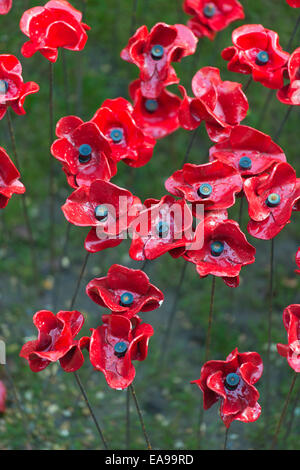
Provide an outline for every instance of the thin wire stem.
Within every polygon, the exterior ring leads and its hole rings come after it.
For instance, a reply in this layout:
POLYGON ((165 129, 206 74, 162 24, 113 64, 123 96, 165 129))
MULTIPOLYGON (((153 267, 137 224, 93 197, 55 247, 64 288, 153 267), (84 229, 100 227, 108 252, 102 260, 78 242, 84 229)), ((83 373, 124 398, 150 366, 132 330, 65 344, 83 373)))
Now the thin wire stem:
POLYGON ((143 417, 137 398, 135 390, 132 384, 129 387, 136 407, 140 422, 144 436, 145 440, 148 450, 152 450, 152 447, 146 429, 143 417))
POLYGON ((275 135, 274 141, 278 141, 280 136, 291 113, 293 109, 293 106, 289 106, 283 119, 275 135))
POLYGON ((77 285, 70 304, 70 310, 72 310, 74 306, 78 293, 81 283, 82 279, 84 275, 87 264, 89 257, 90 253, 88 252, 87 252, 82 265, 79 277, 77 281, 77 285))
POLYGON ((245 94, 248 90, 253 80, 252 75, 251 75, 246 83, 244 89, 243 87, 243 91, 245 94))
POLYGON ((241 227, 243 216, 243 210, 245 197, 243 194, 240 199, 242 200, 240 200, 239 217, 238 222, 241 227))
POLYGON ((186 153, 182 162, 181 166, 182 166, 186 163, 187 163, 189 156, 195 140, 196 139, 199 128, 198 126, 192 133, 192 135, 187 148, 186 153))
MULTIPOLYGON (((32 268, 36 287, 39 285, 39 279, 37 265, 37 259, 35 247, 35 243, 33 235, 33 232, 28 212, 28 202, 27 197, 25 192, 21 197, 21 201, 24 219, 28 235, 29 240, 31 257, 32 263, 32 268)), ((18 155, 14 130, 9 107, 7 110, 7 118, 9 133, 11 141, 14 156, 16 165, 21 173, 19 156, 18 155)))
MULTIPOLYGON (((50 200, 49 205, 49 222, 50 252, 50 261, 51 271, 54 275, 55 267, 55 253, 54 230, 54 209, 55 188, 54 181, 54 159, 49 151, 50 158, 49 179, 49 196, 50 200)), ((50 148, 52 144, 54 139, 54 111, 53 94, 54 76, 53 63, 49 62, 49 145, 50 148)))
POLYGON ((69 82, 68 69, 67 58, 65 49, 62 48, 62 62, 63 74, 64 92, 65 98, 66 112, 69 116, 70 111, 69 94, 69 82))
POLYGON ((177 309, 177 307, 182 286, 184 279, 185 274, 188 263, 188 261, 185 261, 183 266, 181 272, 178 284, 176 288, 176 293, 168 320, 167 326, 164 334, 161 346, 161 352, 159 361, 162 369, 164 364, 166 355, 168 349, 172 328, 174 321, 177 309))
POLYGON ((126 449, 129 450, 130 448, 130 390, 131 389, 127 388, 126 393, 126 449))
POLYGON ((271 446, 272 451, 275 447, 277 443, 278 438, 282 423, 283 423, 287 410, 291 397, 296 381, 297 377, 297 373, 295 372, 294 372, 292 380, 289 391, 286 398, 282 411, 280 418, 278 422, 271 446))
POLYGON ((79 376, 77 372, 73 372, 77 384, 80 389, 81 392, 87 406, 90 412, 92 418, 94 422, 105 449, 106 450, 108 450, 108 445, 105 439, 94 412, 88 398, 87 394, 79 376))
POLYGON ((213 321, 214 301, 215 291, 216 277, 214 276, 213 275, 212 280, 211 293, 210 306, 208 323, 208 327, 206 340, 205 353, 205 358, 204 363, 208 360, 210 352, 211 337, 212 325, 213 321))
POLYGON ((228 440, 229 428, 226 428, 224 443, 223 450, 227 450, 227 444, 228 440))
POLYGON ((290 51, 291 47, 292 47, 293 41, 296 35, 298 28, 300 24, 300 15, 299 15, 296 22, 291 36, 289 42, 287 46, 287 50, 290 51))
POLYGON ((286 428, 286 432, 283 441, 283 446, 284 448, 287 441, 292 430, 294 420, 296 412, 296 408, 297 408, 300 397, 300 390, 299 390, 295 398, 292 406, 291 415, 286 428))
POLYGON ((270 269, 269 280, 269 299, 268 322, 268 344, 267 348, 266 371, 266 405, 265 409, 266 423, 266 429, 269 429, 270 402, 270 355, 271 351, 272 329, 273 310, 274 284, 274 238, 272 238, 270 246, 270 266, 269 271, 270 269))
POLYGON ((134 33, 136 29, 137 19, 137 10, 138 0, 133 0, 132 14, 131 18, 131 22, 130 35, 132 36, 134 33))

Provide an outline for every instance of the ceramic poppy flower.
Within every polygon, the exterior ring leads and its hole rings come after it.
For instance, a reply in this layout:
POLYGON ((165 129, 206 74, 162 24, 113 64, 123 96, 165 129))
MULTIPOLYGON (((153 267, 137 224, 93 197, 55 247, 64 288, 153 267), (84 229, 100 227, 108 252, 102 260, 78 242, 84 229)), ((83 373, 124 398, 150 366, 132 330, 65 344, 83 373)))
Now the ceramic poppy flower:
POLYGON ((194 205, 203 204, 206 210, 226 209, 235 204, 235 195, 242 190, 243 184, 242 178, 235 168, 218 161, 214 161, 209 163, 199 165, 189 164, 185 164, 182 170, 178 170, 170 177, 165 181, 165 188, 172 194, 176 196, 183 197, 194 205))
POLYGON ((5 385, 3 381, 0 381, 0 413, 4 413, 6 409, 6 397, 7 393, 5 385))
POLYGON ((19 180, 20 176, 19 172, 13 163, 4 149, 0 146, 0 209, 5 208, 9 200, 13 194, 22 194, 25 192, 25 188, 23 184, 19 180))
POLYGON ((300 180, 297 180, 295 170, 287 163, 282 162, 275 165, 268 171, 256 177, 247 179, 244 184, 244 191, 248 201, 250 221, 247 228, 249 233, 256 238, 268 240, 274 238, 285 226, 290 220, 294 204, 300 197, 300 180))
POLYGON ((24 12, 20 21, 20 30, 30 39, 22 47, 21 52, 25 58, 33 56, 36 52, 40 52, 45 58, 51 62, 56 62, 58 55, 58 48, 63 48, 74 51, 82 51, 88 38, 86 33, 91 27, 81 22, 82 18, 82 13, 74 8, 71 4, 64 0, 51 0, 43 6, 36 6, 24 12))
POLYGON ((146 135, 136 122, 133 113, 133 108, 131 104, 123 98, 118 98, 113 100, 107 99, 98 110, 91 121, 96 124, 100 130, 105 136, 109 142, 111 147, 113 159, 117 162, 121 160, 128 165, 132 167, 140 167, 145 165, 152 158, 154 146, 156 142, 153 138, 146 135))
POLYGON ((185 0, 183 6, 184 11, 193 17, 188 21, 188 25, 193 32, 197 37, 201 37, 205 36, 212 40, 213 40, 217 32, 225 29, 228 25, 234 21, 245 18, 244 11, 242 5, 236 0, 216 0, 211 1, 207 0, 185 0))
POLYGON ((190 382, 197 384, 203 393, 203 406, 205 410, 208 409, 217 402, 220 401, 220 416, 227 428, 229 428, 232 422, 236 420, 248 423, 256 421, 259 417, 261 413, 261 408, 258 403, 259 395, 258 391, 254 386, 262 376, 263 370, 263 363, 259 353, 253 352, 239 353, 237 347, 224 361, 218 360, 212 360, 205 363, 201 370, 200 379, 190 382))
POLYGON ((117 167, 115 162, 112 158, 112 154, 109 143, 94 122, 83 122, 79 117, 73 116, 67 116, 59 120, 56 126, 56 134, 59 139, 54 142, 51 147, 51 152, 54 157, 62 163, 69 185, 74 188, 81 186, 89 186, 96 179, 110 180, 117 173, 117 167))
POLYGON ((149 278, 143 271, 129 268, 116 264, 109 268, 107 276, 94 279, 87 284, 86 291, 87 295, 96 303, 101 306, 109 308, 112 312, 126 315, 126 317, 131 318, 141 311, 146 312, 159 308, 163 301, 164 297, 163 293, 157 288, 149 282, 149 278))
POLYGON ((84 318, 80 312, 76 311, 61 311, 54 315, 51 311, 43 310, 36 313, 33 318, 33 322, 38 331, 38 339, 24 344, 19 355, 28 361, 30 368, 33 372, 39 372, 45 369, 51 362, 55 362, 59 360, 61 367, 67 372, 73 372, 77 370, 82 366, 84 361, 82 349, 88 348, 89 338, 83 337, 77 341, 75 338, 83 326, 84 318))
POLYGON ((300 0, 286 0, 289 5, 294 8, 300 8, 300 0))
POLYGON ((283 320, 284 326, 287 332, 288 338, 288 344, 277 344, 278 353, 282 356, 287 358, 288 363, 292 369, 296 372, 300 372, 300 304, 294 304, 289 306, 284 310, 283 315, 283 320))
POLYGON ((129 40, 128 45, 121 51, 121 58, 126 61, 137 65, 140 70, 140 75, 142 95, 147 98, 152 99, 157 98, 166 86, 180 82, 174 69, 171 65, 172 62, 180 62, 183 57, 194 54, 198 40, 189 28, 180 24, 176 24, 171 26, 164 23, 158 23, 149 31, 145 25, 139 28, 134 35, 129 40))
POLYGON ((184 200, 175 200, 172 196, 166 195, 161 198, 161 200, 149 199, 144 202, 145 207, 131 224, 129 228, 129 232, 132 238, 129 254, 132 259, 140 261, 147 259, 154 259, 168 252, 172 253, 176 257, 180 256, 185 250, 187 245, 191 244, 193 237, 192 225, 193 221, 192 213, 184 200))
POLYGON ((179 118, 181 126, 189 131, 195 129, 200 125, 202 121, 205 121, 208 134, 212 141, 217 142, 229 137, 232 127, 238 125, 246 116, 249 108, 248 101, 242 90, 242 85, 239 83, 221 80, 219 69, 212 67, 204 67, 198 71, 192 80, 192 88, 195 98, 189 98, 184 87, 178 86, 183 96, 183 101, 179 113, 179 118))
POLYGON ((120 390, 126 388, 133 382, 135 375, 135 369, 132 363, 133 360, 143 361, 147 358, 149 340, 154 332, 151 325, 141 323, 141 319, 136 316, 131 319, 121 315, 114 314, 102 316, 103 324, 96 329, 93 329, 90 344, 90 361, 95 368, 103 373, 109 387, 120 390))
POLYGON ((206 215, 199 223, 196 229, 195 236, 195 243, 200 241, 200 248, 196 249, 188 249, 183 255, 184 259, 196 265, 196 270, 201 278, 205 277, 208 275, 214 275, 222 278, 226 285, 230 287, 237 287, 239 284, 239 275, 242 267, 254 263, 255 259, 255 248, 249 244, 244 234, 240 229, 238 223, 224 217, 224 212, 219 213, 216 211, 211 214, 206 215), (201 243, 203 236, 204 238, 203 243, 201 243))
POLYGON ((299 247, 296 254, 296 263, 299 269, 295 271, 298 274, 300 274, 300 247, 299 247))
POLYGON ((289 105, 300 105, 300 48, 297 48, 290 57, 288 64, 288 74, 290 83, 286 85, 277 92, 277 98, 283 103, 289 105))
POLYGON ((92 227, 85 241, 85 246, 86 250, 93 253, 108 248, 117 246, 123 241, 125 233, 129 225, 135 218, 142 207, 141 201, 128 191, 113 184, 102 180, 95 180, 89 188, 85 187, 80 187, 68 197, 62 209, 67 220, 74 225, 84 227, 92 227))
POLYGON ((253 128, 244 125, 240 125, 232 128, 230 135, 228 139, 217 144, 210 149, 210 159, 213 160, 215 159, 225 164, 232 165, 244 177, 259 175, 261 173, 265 171, 276 162, 286 162, 286 157, 282 149, 272 141, 271 137, 253 128))
POLYGON ((178 114, 181 103, 181 99, 179 97, 165 89, 163 89, 156 99, 149 99, 143 96, 140 84, 140 80, 134 80, 129 87, 129 92, 134 104, 133 116, 137 123, 143 130, 145 134, 155 139, 160 139, 176 131, 180 127, 178 114))
POLYGON ((224 60, 229 61, 228 66, 228 70, 244 74, 252 74, 253 81, 257 81, 267 88, 276 89, 282 88, 284 84, 283 79, 283 74, 286 69, 290 54, 284 51, 279 44, 279 38, 276 32, 269 30, 258 24, 251 24, 242 26, 233 31, 232 38, 233 46, 227 48, 222 51, 222 56, 224 60))
POLYGON ((0 54, 0 119, 2 119, 6 113, 7 108, 10 106, 16 114, 21 115, 25 114, 24 104, 25 98, 29 95, 39 91, 39 87, 34 81, 24 83, 22 75, 22 67, 20 62, 15 56, 7 54, 0 54))
POLYGON ((3 15, 8 14, 12 7, 12 0, 0 0, 0 14, 3 15))

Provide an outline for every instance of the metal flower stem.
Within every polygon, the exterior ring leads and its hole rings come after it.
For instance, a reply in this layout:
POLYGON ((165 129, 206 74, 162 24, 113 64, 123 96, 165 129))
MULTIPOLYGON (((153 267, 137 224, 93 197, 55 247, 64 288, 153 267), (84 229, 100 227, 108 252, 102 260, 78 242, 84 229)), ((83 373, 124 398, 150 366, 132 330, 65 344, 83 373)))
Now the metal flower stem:
POLYGON ((53 86, 54 78, 53 63, 49 62, 49 145, 49 153, 50 157, 49 176, 49 228, 50 250, 50 265, 52 274, 54 274, 55 254, 54 229, 54 218, 55 214, 54 199, 55 195, 54 172, 54 160, 50 152, 50 148, 53 142, 54 138, 54 119, 53 86))
MULTIPOLYGON (((20 195, 23 212, 24 219, 28 235, 29 240, 32 265, 33 274, 35 282, 37 288, 39 284, 39 279, 37 265, 37 259, 35 245, 32 228, 28 212, 28 202, 26 192, 22 195, 20 195)), ((8 107, 7 112, 7 117, 9 133, 11 141, 15 162, 18 169, 21 173, 20 163, 18 154, 16 144, 15 134, 10 113, 10 109, 8 107)))
POLYGON ((210 306, 208 323, 208 327, 206 339, 205 352, 205 356, 204 363, 208 360, 210 352, 211 338, 212 325, 213 321, 214 301, 215 292, 216 276, 213 276, 212 279, 211 293, 210 306))
POLYGON ((274 271, 274 239, 272 239, 270 249, 270 263, 269 286, 269 299, 268 322, 268 344, 267 348, 266 369, 266 405, 265 409, 266 423, 266 429, 269 429, 270 405, 270 358, 271 350, 272 330, 273 308, 274 271))
MULTIPOLYGON (((95 414, 91 405, 88 398, 87 393, 79 376, 77 372, 73 372, 77 384, 79 388, 93 420, 96 426, 99 435, 102 441, 104 447, 107 451, 108 446, 95 414)), ((80 272, 75 291, 70 304, 70 311, 74 308, 75 303, 79 289, 87 264, 90 253, 87 252, 80 272)))
POLYGON ((294 106, 289 106, 285 114, 284 118, 281 123, 277 131, 274 139, 275 141, 279 140, 279 138, 289 117, 292 111, 293 107, 294 106))
POLYGON ((187 148, 184 158, 182 162, 181 167, 186 163, 187 163, 189 156, 195 140, 196 139, 199 128, 198 126, 192 133, 192 135, 187 148))
POLYGON ((294 372, 292 380, 289 391, 286 398, 282 411, 281 415, 276 428, 271 447, 272 451, 274 449, 277 443, 280 430, 286 414, 287 410, 291 397, 296 381, 298 373, 294 372))
POLYGON ((225 435, 223 450, 227 450, 227 444, 228 440, 229 428, 226 428, 225 435))
POLYGON ((132 384, 129 387, 136 407, 140 422, 141 426, 144 436, 147 447, 148 450, 152 450, 152 447, 149 438, 148 433, 147 433, 143 417, 140 406, 139 405, 134 387, 132 384))
POLYGON ((250 86, 253 81, 252 75, 251 75, 245 85, 243 89, 243 91, 245 94, 248 90, 250 86))
POLYGON ((126 391, 126 441, 125 446, 126 444, 126 449, 129 450, 130 446, 130 392, 131 394, 129 386, 126 391))
POLYGON ((286 427, 286 430, 283 441, 283 446, 285 449, 285 445, 289 437, 292 430, 294 420, 296 412, 296 409, 298 405, 300 397, 300 388, 294 400, 292 407, 290 418, 286 427))

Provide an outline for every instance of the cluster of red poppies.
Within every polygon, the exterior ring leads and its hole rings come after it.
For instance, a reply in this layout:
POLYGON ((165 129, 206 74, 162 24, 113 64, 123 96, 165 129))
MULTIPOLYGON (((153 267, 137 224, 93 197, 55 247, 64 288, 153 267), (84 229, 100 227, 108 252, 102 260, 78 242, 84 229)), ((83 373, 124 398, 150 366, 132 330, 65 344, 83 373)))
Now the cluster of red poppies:
MULTIPOLYGON (((132 239, 129 254, 133 260, 152 260, 166 253, 193 263, 201 278, 211 275, 221 277, 229 287, 238 287, 241 268, 255 261, 255 248, 249 244, 238 223, 228 218, 227 210, 234 205, 237 197, 246 197, 249 205, 248 232, 256 238, 273 239, 289 222, 293 211, 300 211, 300 182, 282 150, 270 137, 255 129, 241 124, 247 115, 248 101, 239 83, 221 80, 219 69, 206 66, 197 72, 192 81, 193 98, 189 97, 184 87, 178 86, 183 99, 169 92, 166 87, 180 82, 172 63, 196 52, 197 38, 204 35, 210 37, 233 21, 244 18, 243 7, 235 0, 209 2, 185 0, 184 10, 193 17, 187 26, 158 23, 149 32, 146 26, 140 27, 121 52, 121 58, 139 67, 140 77, 129 85, 133 105, 122 97, 112 100, 105 100, 88 123, 75 116, 63 117, 56 126, 57 139, 51 147, 52 155, 61 163, 69 184, 74 190, 62 207, 66 219, 74 225, 91 228, 85 241, 85 249, 93 253, 119 245, 129 233, 132 239), (157 140, 177 130, 179 126, 191 131, 197 129, 204 122, 212 145, 209 154, 209 163, 198 165, 186 164, 167 179, 165 186, 170 195, 164 195, 160 200, 148 199, 142 204, 140 199, 129 191, 110 182, 120 161, 132 167, 140 167, 150 161, 157 140)), ((84 323, 83 315, 77 311, 60 311, 57 315, 42 309, 32 319, 38 331, 38 339, 24 344, 20 355, 26 359, 34 372, 41 371, 52 362, 59 361, 64 371, 73 372, 80 368, 84 361, 82 350, 88 348, 91 364, 103 373, 110 387, 120 389, 128 387, 134 379, 135 371, 132 361, 146 359, 149 339, 153 334, 153 327, 142 322, 138 313, 157 309, 163 301, 163 293, 150 283, 145 272, 113 264, 106 277, 92 280, 87 287, 87 294, 94 302, 109 309, 111 313, 102 317, 102 324, 92 331, 91 337, 76 338, 84 323)), ((299 48, 291 56, 280 48, 277 34, 259 25, 245 25, 233 32, 233 46, 224 50, 222 55, 231 71, 248 74, 267 87, 277 89, 279 99, 288 104, 299 104, 299 48), (291 83, 284 86, 284 77, 287 72, 291 83)), ((221 416, 227 428, 233 420, 254 421, 259 417, 258 392, 254 386, 262 374, 262 360, 256 352, 240 353, 236 349, 223 361, 209 361, 203 366, 200 379, 195 381, 203 391, 205 409, 221 399, 221 416)), ((23 14, 20 24, 21 30, 30 39, 22 46, 22 54, 28 58, 38 51, 51 62, 56 62, 60 47, 76 51, 84 48, 89 27, 82 22, 82 14, 64 0, 52 0, 42 7, 34 7, 23 14)), ((0 88, 2 118, 8 105, 21 115, 25 96, 38 90, 37 84, 23 84, 20 65, 13 56, 0 56, 0 88)), ((288 346, 278 345, 278 352, 287 357, 290 365, 299 371, 299 332, 299 306, 290 306, 284 312, 284 322, 289 338, 288 346)), ((0 180, 3 208, 12 193, 25 190, 18 180, 19 174, 11 162, 4 165, 5 170, 0 180)), ((10 161, 4 151, 0 158, 10 161)))

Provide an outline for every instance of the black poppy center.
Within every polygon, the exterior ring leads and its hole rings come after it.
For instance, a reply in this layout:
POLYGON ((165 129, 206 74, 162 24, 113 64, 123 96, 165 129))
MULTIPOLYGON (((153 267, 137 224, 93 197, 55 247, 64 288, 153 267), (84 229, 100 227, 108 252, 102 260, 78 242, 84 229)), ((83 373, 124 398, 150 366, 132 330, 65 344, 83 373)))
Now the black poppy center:
POLYGON ((126 343, 122 341, 121 341, 117 343, 116 343, 114 347, 114 352, 116 356, 120 358, 125 356, 123 355, 125 355, 128 348, 126 343))
POLYGON ((163 221, 159 221, 156 227, 156 230, 160 238, 163 238, 167 236, 169 232, 169 224, 163 221))
POLYGON ((256 63, 259 65, 266 65, 268 63, 269 59, 269 55, 267 51, 261 51, 257 54, 256 59, 256 63))
POLYGON ((158 108, 158 104, 157 100, 153 99, 147 99, 145 102, 145 108, 149 113, 153 113, 156 112, 158 108))
POLYGON ((90 145, 88 144, 82 144, 79 148, 79 159, 80 163, 86 163, 90 161, 91 157, 92 149, 90 145))
POLYGON ((239 165, 240 169, 244 170, 248 170, 251 169, 252 165, 252 162, 250 158, 248 157, 242 157, 239 162, 239 165))
POLYGON ((124 134, 122 129, 112 129, 110 132, 110 137, 114 143, 120 143, 122 141, 124 134))
POLYGON ((197 191, 198 195, 202 198, 206 198, 210 196, 212 192, 212 186, 208 183, 203 183, 198 189, 197 191))
POLYGON ((238 374, 234 373, 230 373, 226 376, 225 381, 225 387, 230 390, 234 390, 238 387, 240 380, 240 378, 238 374))
POLYGON ((211 249, 211 254, 216 257, 221 255, 223 253, 224 249, 224 243, 220 241, 215 241, 213 242, 212 242, 210 247, 211 249))
POLYGON ((129 292, 126 292, 122 294, 120 298, 120 305, 124 306, 128 306, 132 304, 134 299, 133 296, 133 294, 129 292))
POLYGON ((203 10, 203 14, 208 18, 210 18, 214 16, 216 12, 216 8, 214 4, 213 3, 209 3, 207 4, 206 4, 203 10))
POLYGON ((164 53, 164 49, 162 45, 156 44, 158 45, 154 45, 151 49, 151 55, 154 60, 159 60, 163 57, 164 53))
POLYGON ((95 213, 95 218, 99 221, 103 222, 107 220, 108 216, 108 210, 106 206, 104 205, 98 205, 95 209, 94 215, 95 213))
POLYGON ((9 86, 7 81, 2 79, 1 81, 0 79, 0 94, 6 94, 9 86))
POLYGON ((279 194, 275 193, 271 193, 267 198, 266 203, 269 207, 275 207, 279 205, 281 200, 281 198, 279 194))

